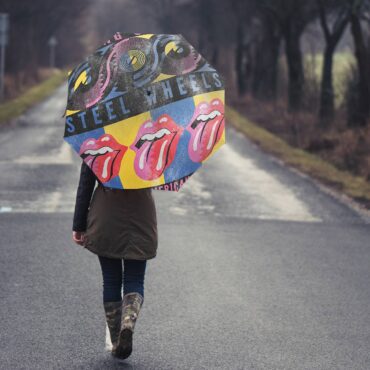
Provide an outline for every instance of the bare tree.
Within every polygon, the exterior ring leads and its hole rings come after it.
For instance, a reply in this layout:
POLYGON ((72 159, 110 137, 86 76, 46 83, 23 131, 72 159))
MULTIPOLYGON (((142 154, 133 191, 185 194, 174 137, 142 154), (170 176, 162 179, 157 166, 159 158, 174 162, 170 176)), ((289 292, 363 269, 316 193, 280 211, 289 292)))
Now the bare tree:
POLYGON ((280 52, 280 48, 282 40, 282 33, 271 12, 267 12, 262 8, 257 8, 257 17, 250 25, 250 33, 255 35, 254 40, 258 40, 258 45, 254 46, 255 53, 254 54, 253 82, 252 87, 253 94, 256 98, 264 100, 276 100, 277 88, 278 62, 280 52))
POLYGON ((248 92, 249 88, 248 83, 250 79, 251 64, 253 63, 253 57, 251 54, 251 45, 253 38, 250 32, 250 28, 248 26, 252 21, 253 12, 251 8, 251 2, 240 0, 232 0, 231 3, 236 22, 235 45, 235 60, 236 82, 238 93, 241 96, 248 92))
POLYGON ((365 22, 368 27, 370 23, 368 17, 368 10, 370 6, 368 1, 362 0, 347 0, 351 2, 352 8, 350 20, 351 24, 351 32, 353 37, 355 48, 355 56, 357 61, 358 75, 357 111, 355 115, 352 116, 352 120, 349 124, 353 126, 366 126, 370 113, 370 50, 366 45, 364 33, 361 21, 363 14, 365 17, 365 22))
POLYGON ((289 109, 293 111, 299 110, 302 104, 304 83, 305 81, 304 75, 303 60, 301 49, 300 40, 305 28, 317 15, 317 8, 314 2, 302 0, 261 0, 257 3, 266 11, 271 13, 280 29, 283 38, 285 43, 285 52, 287 61, 289 82, 288 87, 289 109))
POLYGON ((322 72, 321 88, 320 107, 319 113, 322 125, 327 126, 332 120, 334 116, 334 100, 333 77, 333 58, 336 47, 342 36, 350 20, 351 8, 347 1, 329 0, 317 0, 318 5, 320 22, 323 32, 326 44, 324 52, 324 58, 322 72), (332 27, 330 27, 328 16, 332 14, 335 18, 332 27))
POLYGON ((64 45, 69 47, 63 50, 64 56, 63 62, 67 63, 71 62, 71 55, 82 55, 81 45, 78 38, 74 32, 76 25, 81 18, 81 14, 86 10, 89 5, 91 0, 82 0, 80 1, 68 0, 62 2, 54 0, 47 1, 39 0, 33 0, 32 2, 25 0, 19 0, 15 2, 11 0, 2 0, 2 11, 9 13, 10 22, 9 35, 10 38, 8 47, 6 71, 14 76, 14 78, 19 88, 30 81, 34 81, 39 79, 38 71, 40 66, 48 65, 48 47, 47 42, 50 36, 58 33, 60 39, 57 52, 59 51, 63 40, 65 41, 64 45), (67 18, 71 27, 69 32, 59 33, 65 23, 67 18), (77 53, 71 53, 72 50, 77 53))

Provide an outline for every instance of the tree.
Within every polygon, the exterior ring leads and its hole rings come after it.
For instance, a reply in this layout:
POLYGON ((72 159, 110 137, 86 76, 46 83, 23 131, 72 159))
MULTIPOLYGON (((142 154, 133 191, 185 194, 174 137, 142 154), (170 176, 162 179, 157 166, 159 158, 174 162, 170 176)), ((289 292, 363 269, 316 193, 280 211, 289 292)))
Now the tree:
POLYGON ((289 109, 292 111, 300 110, 302 104, 304 83, 305 81, 304 74, 303 61, 300 42, 301 37, 308 23, 312 21, 317 16, 317 8, 314 2, 302 0, 260 0, 257 4, 266 11, 271 13, 280 29, 283 38, 285 43, 285 51, 288 68, 288 89, 289 109))
MULTIPOLYGON (((366 46, 364 33, 361 22, 362 16, 368 17, 369 1, 360 0, 348 0, 352 6, 350 18, 351 26, 351 31, 355 47, 355 55, 357 62, 358 73, 357 104, 356 114, 351 116, 352 121, 348 123, 353 126, 365 126, 369 117, 370 111, 370 49, 366 46)), ((367 24, 370 23, 368 18, 364 19, 367 24)))
POLYGON ((319 114, 320 116, 322 126, 327 126, 332 120, 334 116, 334 100, 333 77, 333 58, 336 47, 342 36, 350 20, 351 9, 347 1, 339 0, 317 0, 318 5, 320 22, 326 43, 324 53, 324 58, 322 72, 320 106, 319 114), (330 27, 328 17, 329 13, 336 13, 332 28, 330 27))
POLYGON ((260 33, 254 37, 259 43, 254 47, 255 53, 254 57, 255 59, 253 73, 253 81, 252 88, 253 94, 256 98, 264 100, 276 100, 277 88, 278 62, 280 49, 282 38, 282 33, 272 16, 270 12, 266 12, 259 8, 257 14, 257 20, 250 25, 255 31, 255 33, 260 33))
POLYGON ((243 95, 248 92, 252 93, 254 97, 263 100, 272 100, 276 99, 277 83, 278 59, 281 40, 281 34, 271 13, 266 11, 258 6, 258 1, 254 0, 247 1, 243 0, 233 0, 231 3, 233 7, 236 23, 235 68, 237 76, 237 84, 239 95, 243 95))
POLYGON ((253 58, 251 54, 251 41, 253 38, 249 32, 248 25, 252 20, 253 11, 251 2, 240 0, 232 0, 231 2, 236 22, 235 47, 235 60, 236 82, 239 97, 245 95, 249 90, 250 71, 253 58))
MULTIPOLYGON (((6 72, 13 75, 19 88, 30 81, 34 81, 39 79, 38 73, 40 65, 48 65, 48 47, 47 42, 50 36, 55 34, 62 29, 65 19, 68 19, 71 29, 69 33, 59 33, 60 41, 64 40, 70 51, 77 51, 79 55, 83 55, 83 51, 76 35, 73 30, 82 13, 86 10, 91 0, 80 0, 82 1, 67 0, 62 2, 54 0, 47 1, 41 0, 33 0, 32 2, 25 0, 11 1, 13 0, 2 0, 2 11, 8 13, 10 21, 9 34, 9 44, 7 49, 6 72)), ((72 62, 68 55, 77 55, 66 50, 64 54, 64 63, 72 62)), ((58 50, 62 44, 59 42, 58 50)))

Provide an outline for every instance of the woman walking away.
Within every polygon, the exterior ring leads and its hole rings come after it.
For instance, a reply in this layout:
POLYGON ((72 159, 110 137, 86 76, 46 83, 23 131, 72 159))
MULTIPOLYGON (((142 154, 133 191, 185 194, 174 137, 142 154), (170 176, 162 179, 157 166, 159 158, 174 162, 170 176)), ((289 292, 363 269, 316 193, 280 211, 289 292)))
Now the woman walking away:
POLYGON ((98 256, 101 268, 103 280, 103 303, 107 326, 109 330, 112 347, 111 353, 116 357, 124 359, 131 355, 134 329, 139 313, 144 301, 144 279, 147 260, 154 258, 157 252, 157 220, 154 200, 151 188, 123 190, 105 187, 86 163, 82 161, 79 183, 77 191, 72 236, 74 241, 98 256), (98 186, 93 191, 97 180, 98 186), (124 295, 122 299, 122 284, 124 295))

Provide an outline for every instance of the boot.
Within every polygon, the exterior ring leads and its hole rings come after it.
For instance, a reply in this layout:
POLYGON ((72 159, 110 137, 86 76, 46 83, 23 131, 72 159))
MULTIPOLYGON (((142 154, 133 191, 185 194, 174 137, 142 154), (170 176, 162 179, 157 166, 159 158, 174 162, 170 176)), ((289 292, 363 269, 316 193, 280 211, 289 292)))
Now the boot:
MULTIPOLYGON (((114 356, 118 343, 119 335, 121 327, 122 304, 122 300, 120 301, 104 302, 104 308, 106 317, 106 321, 109 332, 112 345, 111 351, 114 356)), ((105 348, 109 349, 109 345, 105 348)))
POLYGON ((132 292, 124 295, 122 303, 122 309, 121 330, 119 336, 118 344, 115 353, 116 356, 122 359, 129 357, 132 351, 132 339, 137 318, 138 318, 139 312, 142 306, 144 298, 141 294, 136 292, 132 292))

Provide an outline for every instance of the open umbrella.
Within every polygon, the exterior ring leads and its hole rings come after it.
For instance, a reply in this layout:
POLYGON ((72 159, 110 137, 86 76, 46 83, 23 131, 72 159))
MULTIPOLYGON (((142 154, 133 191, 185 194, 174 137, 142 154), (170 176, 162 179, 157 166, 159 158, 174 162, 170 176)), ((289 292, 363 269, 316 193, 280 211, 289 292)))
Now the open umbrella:
POLYGON ((166 34, 117 33, 109 40, 70 72, 68 80, 68 103, 67 101, 64 138, 92 170, 104 186, 113 188, 132 189, 152 187, 156 189, 178 191, 184 183, 225 141, 224 100, 224 85, 222 76, 179 34, 172 35, 166 34))

